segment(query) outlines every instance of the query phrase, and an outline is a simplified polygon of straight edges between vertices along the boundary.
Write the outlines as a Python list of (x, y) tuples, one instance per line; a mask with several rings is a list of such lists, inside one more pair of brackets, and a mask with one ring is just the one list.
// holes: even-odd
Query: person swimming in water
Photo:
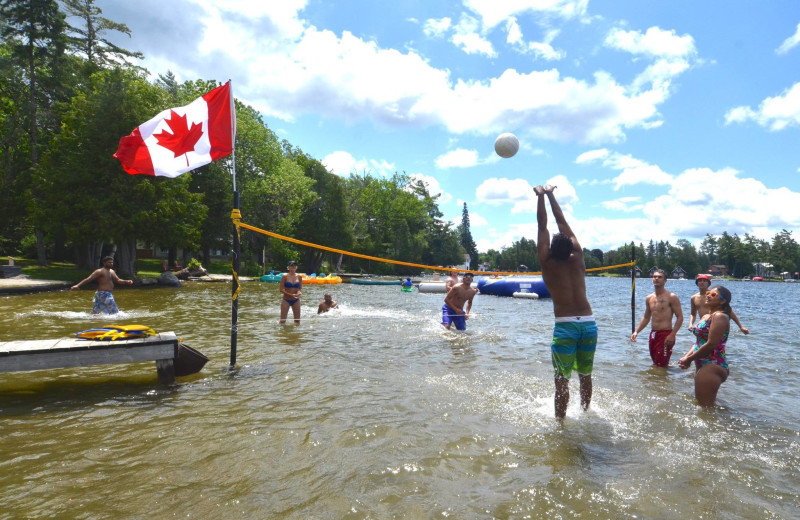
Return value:
[(338, 307), (338, 303), (332, 299), (332, 295), (329, 293), (324, 293), (324, 300), (319, 304), (318, 309), (318, 314), (324, 313), (330, 310)]
[(289, 309), (292, 309), (295, 324), (300, 324), (300, 319), (301, 305), (300, 301), (302, 284), (302, 280), (301, 276), (297, 274), (297, 265), (296, 261), (292, 260), (287, 265), (288, 272), (282, 275), (279, 285), (279, 289), (282, 296), (280, 312), (280, 319), (279, 323), (284, 324), (287, 318)]

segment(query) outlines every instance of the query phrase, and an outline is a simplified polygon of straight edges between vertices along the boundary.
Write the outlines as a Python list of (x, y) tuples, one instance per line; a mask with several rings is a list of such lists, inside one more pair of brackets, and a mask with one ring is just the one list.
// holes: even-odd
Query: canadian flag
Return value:
[(157, 176), (176, 177), (186, 172), (231, 154), (235, 124), (232, 118), (230, 81), (185, 106), (166, 110), (134, 129), (131, 134), (120, 139), (118, 150), (114, 155), (127, 173)]

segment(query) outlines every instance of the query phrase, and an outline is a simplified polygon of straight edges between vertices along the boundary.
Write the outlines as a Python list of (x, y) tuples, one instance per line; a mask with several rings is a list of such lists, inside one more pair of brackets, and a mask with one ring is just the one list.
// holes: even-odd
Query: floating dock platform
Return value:
[[(164, 332), (149, 337), (130, 339), (120, 339), (113, 341), (98, 341), (76, 338), (0, 342), (0, 373), (98, 365), (150, 361), (155, 361), (159, 381), (164, 384), (170, 384), (175, 381), (176, 371), (175, 361), (179, 356), (179, 340), (174, 332)], [(179, 369), (179, 375), (184, 375)]]

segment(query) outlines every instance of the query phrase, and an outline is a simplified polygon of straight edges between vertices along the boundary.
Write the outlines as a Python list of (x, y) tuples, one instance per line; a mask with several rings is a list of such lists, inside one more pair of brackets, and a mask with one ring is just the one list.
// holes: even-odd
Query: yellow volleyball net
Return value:
[[(436, 272), (447, 272), (455, 270), (483, 275), (541, 275), (541, 271), (531, 272), (505, 271), (485, 271), (436, 266), (383, 258), (339, 249), (309, 242), (286, 236), (266, 230), (241, 222), (241, 214), (237, 211), (231, 215), (238, 234), (240, 228), (245, 229), (277, 239), (316, 249), (368, 260), (385, 263), (419, 268)], [(609, 270), (633, 266), (636, 262), (629, 262), (608, 266), (586, 269), (587, 272)], [(238, 281), (238, 276), (234, 275)]]

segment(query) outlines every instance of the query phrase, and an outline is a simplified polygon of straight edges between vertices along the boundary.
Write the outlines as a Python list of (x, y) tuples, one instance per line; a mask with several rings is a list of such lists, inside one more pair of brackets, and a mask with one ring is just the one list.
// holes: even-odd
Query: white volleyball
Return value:
[(503, 133), (498, 136), (495, 141), (495, 150), (498, 155), (504, 158), (509, 158), (515, 155), (519, 148), (519, 142), (516, 136), (511, 133)]

